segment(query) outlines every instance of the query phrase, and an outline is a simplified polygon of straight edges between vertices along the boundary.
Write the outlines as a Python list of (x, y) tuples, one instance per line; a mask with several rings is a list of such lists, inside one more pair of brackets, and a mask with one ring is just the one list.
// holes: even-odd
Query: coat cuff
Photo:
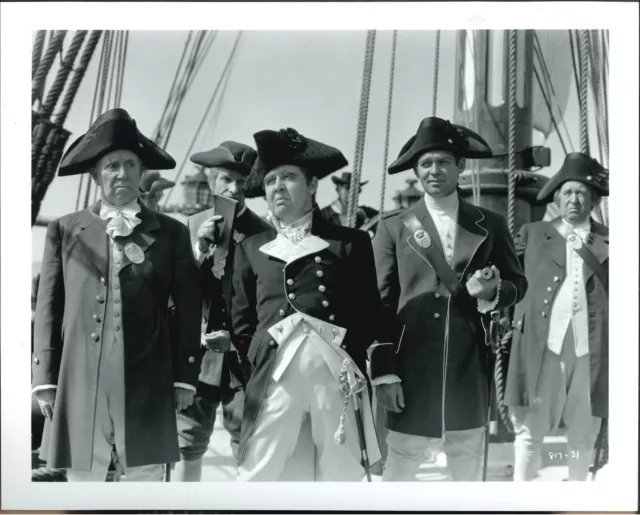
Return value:
[(186, 389), (191, 391), (196, 392), (196, 388), (193, 385), (185, 383), (178, 382), (174, 382), (174, 387)]
[(388, 375), (383, 375), (376, 378), (371, 381), (371, 385), (375, 387), (384, 384), (401, 383), (401, 379), (397, 375), (393, 374), (386, 374)]
[(478, 302), (478, 311), (482, 314), (486, 314), (486, 313), (495, 309), (499, 302), (502, 284), (502, 280), (499, 280), (496, 290), (496, 295), (494, 299), (490, 301), (487, 301), (482, 299), (478, 299), (477, 304)]
[(38, 392), (36, 391), (40, 391), (52, 389), (57, 389), (57, 385), (54, 385), (47, 384), (38, 386), (32, 388), (32, 394)]
[(380, 343), (376, 342), (368, 348), (370, 367), (370, 377), (372, 381), (379, 377), (387, 375), (391, 375), (395, 374), (395, 345), (392, 343)]

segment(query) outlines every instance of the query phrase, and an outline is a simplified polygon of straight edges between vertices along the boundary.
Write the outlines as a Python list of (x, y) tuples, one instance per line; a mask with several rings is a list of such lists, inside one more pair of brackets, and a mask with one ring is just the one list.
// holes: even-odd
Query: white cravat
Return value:
[(120, 236), (121, 237), (129, 236), (133, 232), (134, 228), (142, 222), (136, 215), (142, 210), (136, 199), (125, 205), (121, 206), (116, 206), (109, 203), (104, 197), (101, 199), (100, 218), (104, 220), (109, 220), (106, 230), (107, 234), (112, 238)]
[(438, 232), (446, 260), (450, 266), (453, 260), (459, 201), (458, 193), (455, 192), (450, 195), (445, 197), (432, 197), (427, 194), (424, 197), (427, 209), (432, 218)]
[(279, 219), (270, 211), (269, 211), (267, 216), (276, 229), (278, 233), (286, 238), (293, 243), (298, 243), (304, 239), (310, 233), (311, 229), (313, 214), (313, 210), (297, 220), (290, 222), (286, 222)]
[[(566, 259), (566, 273), (565, 278), (557, 294), (551, 310), (548, 345), (549, 350), (557, 354), (561, 353), (565, 335), (570, 323), (572, 324), (576, 356), (580, 357), (589, 353), (588, 323), (588, 310), (584, 278), (584, 267), (583, 260), (566, 241), (565, 245)], [(582, 240), (586, 245), (590, 231), (590, 224), (588, 220), (581, 224), (574, 226), (564, 221)]]

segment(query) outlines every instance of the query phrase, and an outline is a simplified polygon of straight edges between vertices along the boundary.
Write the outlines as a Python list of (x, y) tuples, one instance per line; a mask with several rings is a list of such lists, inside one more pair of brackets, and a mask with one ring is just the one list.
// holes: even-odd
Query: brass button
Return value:
[(103, 285), (106, 285), (106, 279), (103, 277), (102, 276), (100, 280)]
[(275, 341), (273, 340), (272, 339), (269, 343), (270, 346), (272, 347), (276, 347), (277, 345)]
[(522, 321), (518, 321), (518, 328), (521, 328), (522, 326)]
[(100, 295), (98, 295), (97, 294), (96, 299), (98, 303), (103, 303), (104, 301), (104, 297)]
[(322, 270), (318, 270), (316, 273), (316, 276), (320, 278), (323, 277), (324, 274)]
[(555, 276), (553, 279), (553, 281), (557, 283), (558, 281), (559, 283), (559, 279), (558, 276)]
[(120, 312), (118, 311), (114, 311), (114, 314), (113, 314), (115, 318), (119, 318), (120, 316)]
[(99, 341), (99, 335), (95, 333), (91, 333), (90, 337), (95, 341)]
[(288, 279), (287, 282), (288, 285), (290, 286), (294, 285), (294, 280), (292, 279)]
[(439, 319), (440, 318), (440, 314), (439, 313), (435, 313), (434, 316), (435, 319)]
[(117, 290), (121, 289), (120, 288), (120, 285), (117, 281), (114, 285), (114, 289)]
[(120, 327), (119, 325), (115, 325), (114, 328), (115, 331), (120, 331)]
[(342, 349), (346, 349), (346, 345), (344, 344), (342, 345), (341, 346)]
[(335, 319), (335, 314), (334, 316), (333, 314), (329, 316), (329, 320), (332, 321), (336, 320)]
[(223, 322), (222, 325), (223, 328), (226, 328), (227, 326), (226, 322)]
[(324, 307), (328, 307), (329, 306), (329, 302), (325, 300), (323, 302), (322, 300), (322, 304)]
[(285, 314), (284, 310), (282, 308), (279, 312), (279, 313), (282, 318)]
[(550, 287), (548, 287), (547, 290), (548, 292), (552, 292), (552, 288)]
[(434, 295), (435, 298), (438, 299), (442, 296), (441, 295), (439, 292), (436, 292)]
[(319, 291), (321, 292), (325, 292), (326, 290), (325, 286), (324, 285), (320, 285), (318, 288)]
[(550, 302), (546, 299), (544, 299), (543, 303), (546, 305)]
[(34, 363), (37, 365), (39, 365), (40, 361), (39, 358), (35, 357), (37, 358), (34, 358)]
[(226, 311), (226, 310), (223, 306), (221, 309), (222, 314), (223, 313), (227, 312)]
[(542, 317), (546, 317), (547, 316), (546, 312), (543, 311), (542, 313)]
[(288, 296), (289, 299), (294, 300), (296, 297), (297, 296), (293, 293), (290, 293)]
[(315, 258), (315, 262), (317, 263), (321, 263), (321, 259), (320, 256), (316, 256)]
[(586, 181), (592, 181), (593, 179), (594, 178), (590, 175), (588, 175), (586, 179), (588, 180)]
[(195, 358), (192, 356), (191, 355), (188, 359), (189, 363), (193, 363), (195, 362)]
[(101, 317), (99, 315), (95, 314), (93, 316), (94, 321), (97, 321), (95, 322), (100, 323), (101, 321)]

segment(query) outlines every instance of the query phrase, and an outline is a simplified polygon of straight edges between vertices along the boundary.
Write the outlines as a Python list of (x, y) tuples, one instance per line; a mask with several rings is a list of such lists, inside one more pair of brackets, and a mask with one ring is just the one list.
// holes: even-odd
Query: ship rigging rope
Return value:
[(46, 34), (45, 30), (38, 31), (34, 42), (32, 56), (32, 80), (34, 79), (42, 56)]
[(391, 118), (392, 114), (393, 94), (395, 70), (397, 39), (397, 30), (394, 30), (393, 32), (389, 79), (387, 115), (386, 120), (385, 142), (382, 173), (382, 179), (380, 203), (380, 213), (384, 212), (385, 199), (386, 193), (387, 170), (390, 136)]
[[(206, 121), (210, 111), (218, 95), (225, 75), (234, 59), (240, 42), (243, 31), (239, 31), (227, 61), (220, 77), (197, 129), (174, 180), (177, 186), (180, 177), (188, 161), (200, 133)], [(175, 188), (175, 185), (169, 189), (167, 194), (164, 199), (163, 206), (167, 205), (169, 199)]]
[(44, 56), (39, 63), (35, 76), (32, 82), (32, 104), (41, 99), (47, 76), (56, 57), (62, 47), (67, 31), (59, 30), (54, 33), (51, 38)]
[(359, 108), (358, 123), (354, 161), (353, 172), (351, 177), (347, 218), (349, 227), (355, 227), (360, 186), (360, 182), (366, 133), (370, 90), (375, 46), (376, 30), (369, 30), (367, 32), (360, 103)]
[(440, 36), (441, 38), (440, 30), (437, 30), (436, 33), (435, 53), (434, 70), (434, 74), (432, 96), (433, 101), (432, 106), (432, 116), (435, 117), (436, 116), (437, 108), (438, 81), (439, 73), (440, 42)]
[(508, 47), (509, 51), (508, 60), (508, 153), (509, 182), (508, 189), (508, 225), (512, 238), (515, 237), (515, 206), (516, 174), (516, 88), (517, 33), (517, 30), (508, 30)]
[(224, 102), (225, 97), (228, 87), (230, 77), (235, 67), (237, 61), (234, 59), (228, 69), (223, 82), (220, 93), (217, 99), (214, 110), (210, 119), (210, 125), (204, 133), (204, 142), (212, 141), (220, 119), (220, 115)]
[(589, 70), (588, 31), (583, 29), (580, 33), (579, 45), (580, 51), (580, 144), (581, 152), (589, 155), (588, 117), (587, 105), (588, 103), (588, 72)]

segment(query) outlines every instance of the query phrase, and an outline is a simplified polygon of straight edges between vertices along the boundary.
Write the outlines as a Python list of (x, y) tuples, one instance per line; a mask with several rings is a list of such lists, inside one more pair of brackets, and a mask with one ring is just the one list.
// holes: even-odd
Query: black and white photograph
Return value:
[(2, 510), (125, 510), (574, 511), (637, 510), (638, 481), (638, 4), (628, 3), (170, 3), (2, 3), (2, 433)]

